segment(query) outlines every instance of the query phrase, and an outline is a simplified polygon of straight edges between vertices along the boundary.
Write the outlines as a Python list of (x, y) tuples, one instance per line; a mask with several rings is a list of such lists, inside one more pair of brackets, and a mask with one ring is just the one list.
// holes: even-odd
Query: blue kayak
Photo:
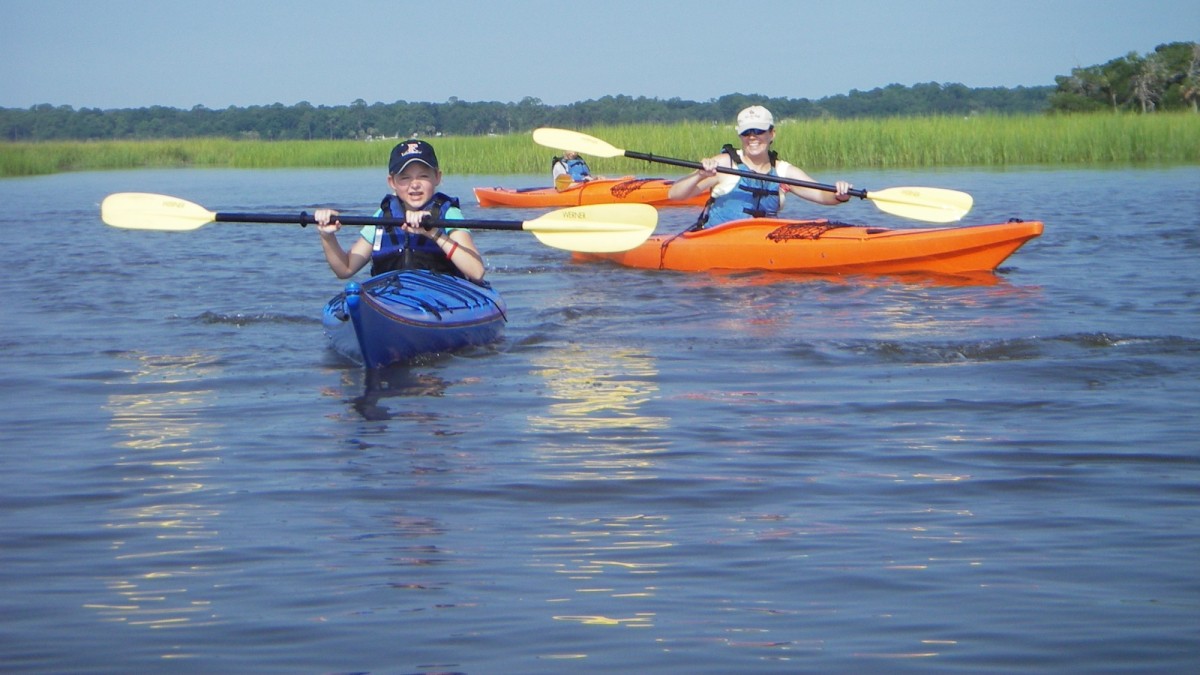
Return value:
[(323, 321), (325, 332), (338, 352), (370, 369), (374, 369), (408, 361), (422, 354), (450, 352), (464, 347), (488, 344), (499, 338), (506, 320), (506, 306), (502, 298), (487, 285), (479, 285), (461, 278), (424, 270), (404, 270), (381, 274), (361, 283), (350, 282), (342, 293), (331, 299), (324, 308)]

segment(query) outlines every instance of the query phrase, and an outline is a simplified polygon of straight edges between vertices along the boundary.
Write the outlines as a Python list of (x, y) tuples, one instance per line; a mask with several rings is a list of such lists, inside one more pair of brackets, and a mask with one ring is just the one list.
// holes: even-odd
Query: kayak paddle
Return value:
[[(653, 207), (645, 204), (600, 204), (555, 210), (529, 221), (479, 220), (434, 220), (433, 224), (440, 227), (492, 230), (516, 230), (532, 232), (544, 245), (571, 251), (586, 252), (614, 252), (632, 249), (646, 240), (657, 226), (658, 213)], [(211, 222), (316, 224), (315, 218), (311, 214), (213, 213), (197, 204), (171, 196), (147, 193), (115, 193), (106, 197), (101, 204), (101, 218), (107, 225), (126, 229), (182, 232), (196, 229)], [(337, 219), (342, 225), (378, 225), (397, 224), (403, 221), (387, 218), (339, 215)]]
[[(881, 211), (906, 218), (937, 223), (953, 222), (962, 218), (972, 207), (973, 199), (968, 193), (939, 188), (917, 187), (899, 187), (875, 191), (854, 188), (848, 191), (851, 196), (872, 200)], [(543, 146), (607, 158), (623, 156), (634, 159), (696, 169), (703, 168), (699, 162), (667, 158), (645, 153), (619, 149), (602, 140), (579, 132), (553, 128), (540, 128), (533, 131), (533, 140)], [(718, 166), (717, 172), (831, 192), (836, 192), (835, 186), (776, 176), (772, 176)]]

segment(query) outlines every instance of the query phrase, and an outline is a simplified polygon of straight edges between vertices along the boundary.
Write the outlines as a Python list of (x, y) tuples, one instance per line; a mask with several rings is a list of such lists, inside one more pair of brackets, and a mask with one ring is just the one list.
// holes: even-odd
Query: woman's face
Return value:
[(753, 154), (764, 152), (769, 149), (770, 144), (773, 140), (775, 133), (773, 129), (764, 130), (760, 129), (748, 129), (739, 135), (743, 149)]

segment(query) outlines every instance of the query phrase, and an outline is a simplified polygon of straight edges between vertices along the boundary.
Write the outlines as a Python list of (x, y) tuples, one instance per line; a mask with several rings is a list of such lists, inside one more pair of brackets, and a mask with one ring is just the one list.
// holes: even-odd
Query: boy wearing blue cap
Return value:
[(443, 178), (434, 149), (424, 140), (408, 139), (396, 145), (390, 154), (387, 181), (392, 192), (384, 198), (376, 215), (404, 221), (401, 225), (365, 226), (349, 251), (344, 250), (335, 236), (341, 226), (336, 217), (338, 212), (331, 209), (318, 209), (314, 214), (326, 260), (337, 277), (343, 279), (351, 277), (371, 261), (371, 276), (398, 269), (427, 269), (454, 275), (479, 283), (484, 277), (485, 267), (469, 230), (460, 228), (440, 228), (429, 223), (427, 228), (422, 223), (428, 219), (442, 221), (463, 219), (458, 200), (435, 190)]

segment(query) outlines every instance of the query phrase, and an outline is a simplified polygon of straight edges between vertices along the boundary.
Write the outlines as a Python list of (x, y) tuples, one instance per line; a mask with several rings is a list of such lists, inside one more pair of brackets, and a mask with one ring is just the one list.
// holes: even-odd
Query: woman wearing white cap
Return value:
[(784, 193), (789, 192), (818, 204), (835, 205), (849, 201), (850, 182), (838, 181), (833, 192), (783, 184), (772, 181), (717, 173), (717, 167), (723, 167), (809, 182), (816, 182), (806, 172), (782, 160), (770, 148), (775, 136), (773, 115), (763, 106), (751, 106), (741, 111), (737, 118), (737, 130), (742, 148), (738, 150), (727, 144), (721, 154), (701, 160), (702, 168), (677, 181), (668, 192), (671, 199), (686, 200), (709, 190), (711, 197), (701, 214), (697, 227), (705, 227), (752, 217), (774, 217), (782, 209)]

